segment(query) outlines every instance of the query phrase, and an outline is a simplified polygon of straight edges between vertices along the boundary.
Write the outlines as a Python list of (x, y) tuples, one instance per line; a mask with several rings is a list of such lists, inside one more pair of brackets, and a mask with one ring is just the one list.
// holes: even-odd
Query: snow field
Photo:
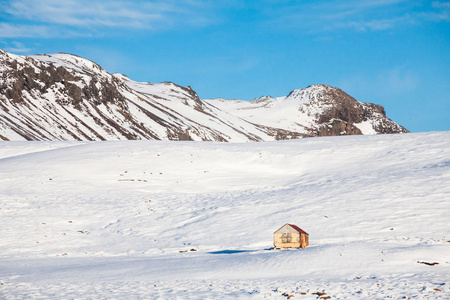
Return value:
[[(238, 144), (191, 142), (128, 141), (112, 142), (0, 142), (0, 298), (9, 299), (34, 298), (165, 299), (270, 298), (286, 299), (290, 295), (303, 299), (315, 299), (328, 296), (341, 299), (382, 298), (445, 299), (450, 296), (450, 183), (450, 131), (416, 134), (314, 138), (288, 141)], [(273, 232), (285, 223), (294, 223), (310, 234), (310, 247), (300, 250), (281, 251), (271, 250)]]
[(445, 299), (442, 295), (443, 286), (425, 282), (414, 282), (407, 279), (398, 279), (394, 282), (390, 282), (388, 278), (382, 279), (360, 278), (347, 283), (333, 282), (282, 280), (284, 281), (262, 280), (184, 280), (161, 281), (157, 280), (143, 281), (132, 281), (100, 282), (80, 284), (65, 282), (58, 284), (46, 283), (38, 285), (31, 283), (22, 283), (15, 285), (8, 283), (3, 284), (4, 288), (14, 290), (17, 294), (7, 296), (8, 299), (37, 298), (42, 299), (53, 298), (78, 299), (219, 299), (287, 299), (288, 295), (296, 299), (433, 299)]

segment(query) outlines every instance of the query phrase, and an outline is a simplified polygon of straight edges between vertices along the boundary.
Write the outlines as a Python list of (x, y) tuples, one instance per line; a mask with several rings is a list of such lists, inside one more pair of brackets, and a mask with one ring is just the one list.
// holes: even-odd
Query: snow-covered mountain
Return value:
[(313, 85), (303, 89), (293, 90), (287, 96), (274, 98), (267, 96), (249, 101), (218, 99), (206, 100), (217, 107), (241, 118), (249, 122), (263, 126), (278, 139), (286, 139), (302, 137), (348, 135), (362, 134), (366, 135), (382, 133), (398, 133), (407, 132), (406, 129), (386, 117), (385, 109), (380, 105), (359, 102), (338, 88), (325, 85)]
[(0, 140), (127, 140), (143, 139), (225, 141), (232, 142), (265, 141), (314, 136), (333, 135), (389, 133), (408, 132), (404, 128), (387, 118), (381, 105), (360, 103), (339, 89), (323, 85), (314, 85), (304, 89), (292, 91), (287, 97), (272, 98), (268, 97), (247, 101), (215, 99), (202, 101), (191, 88), (167, 82), (153, 84), (133, 81), (121, 74), (111, 74), (92, 61), (74, 55), (61, 53), (49, 55), (19, 56), (0, 50)]

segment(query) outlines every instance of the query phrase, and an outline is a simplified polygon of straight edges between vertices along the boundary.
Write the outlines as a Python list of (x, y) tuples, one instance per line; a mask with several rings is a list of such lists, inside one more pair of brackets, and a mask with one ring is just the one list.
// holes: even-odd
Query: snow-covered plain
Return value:
[[(235, 298), (301, 299), (386, 299), (450, 299), (450, 131), (392, 135), (331, 137), (272, 142), (235, 144), (198, 142), (125, 141), (107, 142), (0, 142), (0, 299), (105, 299), (202, 299)], [(286, 223), (294, 223), (310, 234), (310, 247), (298, 250), (271, 250), (273, 232)]]

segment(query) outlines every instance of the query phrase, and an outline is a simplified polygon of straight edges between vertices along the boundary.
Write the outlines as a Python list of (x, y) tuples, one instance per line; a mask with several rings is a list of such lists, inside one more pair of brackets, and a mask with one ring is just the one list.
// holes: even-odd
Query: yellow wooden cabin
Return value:
[(306, 248), (309, 244), (309, 235), (304, 231), (297, 226), (292, 224), (284, 224), (281, 228), (274, 232), (274, 248)]

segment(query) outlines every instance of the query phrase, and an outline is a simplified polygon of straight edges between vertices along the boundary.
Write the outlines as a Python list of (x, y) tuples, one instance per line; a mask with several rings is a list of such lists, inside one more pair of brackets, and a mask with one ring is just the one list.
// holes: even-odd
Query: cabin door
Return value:
[(300, 234), (300, 241), (301, 239), (300, 246), (301, 248), (305, 248), (307, 246), (306, 241), (306, 235), (304, 234)]

